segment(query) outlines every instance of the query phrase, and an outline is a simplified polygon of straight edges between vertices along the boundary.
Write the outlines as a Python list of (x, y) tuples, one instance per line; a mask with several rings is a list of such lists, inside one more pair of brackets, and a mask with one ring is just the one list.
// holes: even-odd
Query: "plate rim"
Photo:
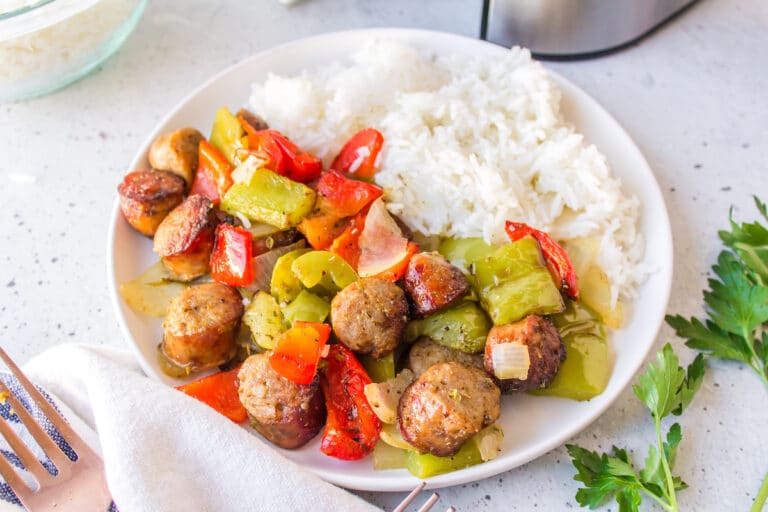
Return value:
[[(651, 180), (645, 180), (652, 195), (659, 200), (651, 206), (658, 209), (662, 222), (654, 228), (665, 242), (662, 258), (666, 264), (655, 273), (661, 281), (663, 297), (659, 297), (660, 314), (649, 331), (654, 334), (643, 350), (643, 356), (632, 365), (632, 371), (618, 376), (619, 382), (611, 394), (599, 396), (602, 402), (596, 410), (573, 422), (561, 432), (525, 449), (526, 454), (521, 462), (499, 458), (471, 467), (426, 479), (428, 488), (438, 488), (472, 482), (496, 475), (535, 460), (585, 429), (613, 405), (645, 362), (658, 337), (671, 294), (674, 257), (672, 230), (667, 207), (659, 184), (653, 171), (637, 145), (614, 116), (594, 98), (578, 86), (542, 63), (544, 67), (564, 96), (574, 95), (577, 102), (599, 112), (611, 122), (616, 136), (622, 139), (623, 146), (631, 150), (637, 160), (642, 163), (643, 171)], [(269, 47), (250, 55), (212, 75), (180, 100), (161, 118), (139, 146), (128, 167), (129, 171), (138, 168), (145, 157), (147, 149), (166, 124), (193, 100), (223, 76), (271, 53), (296, 47), (296, 49), (322, 41), (362, 37), (427, 40), (431, 38), (464, 41), (469, 46), (473, 45), (494, 47), (497, 52), (509, 49), (486, 41), (452, 33), (421, 29), (397, 28), (372, 28), (336, 31), (293, 40)], [(120, 214), (119, 197), (115, 197), (111, 211), (107, 242), (107, 281), (111, 304), (122, 334), (145, 374), (154, 380), (162, 381), (144, 357), (128, 326), (119, 295), (115, 269), (116, 229)], [(369, 478), (352, 475), (325, 474), (319, 470), (308, 468), (326, 481), (351, 489), (370, 491), (409, 491), (419, 480), (411, 476), (389, 475), (384, 470), (373, 486)], [(649, 205), (641, 200), (641, 223)], [(626, 183), (622, 181), (622, 189), (626, 191)], [(274, 446), (279, 453), (287, 453)]]

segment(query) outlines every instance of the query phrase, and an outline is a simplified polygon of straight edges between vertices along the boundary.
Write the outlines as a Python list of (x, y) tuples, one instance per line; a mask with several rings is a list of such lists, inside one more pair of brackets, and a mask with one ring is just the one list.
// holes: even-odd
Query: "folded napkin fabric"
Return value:
[[(323, 481), (312, 473), (289, 460), (260, 439), (198, 401), (144, 376), (130, 352), (109, 347), (78, 345), (60, 345), (36, 357), (24, 367), (25, 374), (50, 394), (67, 419), (89, 444), (103, 455), (110, 491), (120, 512), (185, 511), (333, 511), (370, 512), (379, 510), (356, 496)], [(0, 500), (13, 498), (4, 483), (0, 485)], [(7, 407), (0, 405), (0, 414), (8, 414)]]

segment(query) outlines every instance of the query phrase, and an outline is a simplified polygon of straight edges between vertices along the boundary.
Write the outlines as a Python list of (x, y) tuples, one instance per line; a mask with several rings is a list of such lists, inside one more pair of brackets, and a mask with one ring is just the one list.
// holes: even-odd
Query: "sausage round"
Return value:
[(188, 281), (203, 275), (210, 270), (210, 257), (214, 243), (217, 220), (212, 202), (204, 196), (195, 194), (188, 197), (162, 220), (155, 234), (153, 250), (160, 255), (161, 259), (170, 272), (179, 280)]
[(408, 367), (418, 376), (424, 373), (427, 369), (436, 364), (452, 361), (480, 369), (484, 369), (482, 355), (478, 354), (471, 354), (439, 344), (427, 337), (421, 337), (414, 343), (409, 352), (408, 359)]
[(176, 175), (165, 171), (136, 171), (126, 175), (118, 188), (121, 212), (132, 227), (144, 235), (152, 237), (163, 219), (177, 206), (184, 200), (185, 184), (183, 179)]
[(161, 135), (151, 145), (148, 156), (150, 164), (154, 169), (168, 171), (178, 175), (186, 182), (187, 186), (191, 186), (198, 163), (199, 144), (204, 138), (200, 132), (193, 128), (184, 128)]
[(411, 299), (416, 313), (423, 316), (430, 314), (453, 304), (466, 294), (469, 289), (469, 284), (467, 279), (460, 269), (450, 263), (441, 254), (434, 253), (416, 253), (409, 261), (404, 278), (404, 287)]
[(559, 370), (561, 362), (566, 359), (566, 350), (558, 331), (555, 326), (549, 318), (536, 315), (530, 315), (515, 323), (496, 326), (491, 329), (487, 338), (484, 356), (484, 364), (488, 373), (495, 376), (493, 365), (492, 351), (495, 345), (505, 343), (516, 343), (527, 346), (530, 364), (526, 379), (497, 379), (497, 383), (504, 392), (533, 390), (549, 386)]
[(247, 411), (253, 427), (268, 440), (281, 447), (290, 449), (297, 448), (305, 444), (316, 435), (323, 426), (326, 418), (326, 408), (318, 377), (310, 384), (306, 385), (297, 384), (280, 375), (269, 366), (268, 353), (258, 353), (245, 360), (238, 374), (238, 389), (239, 399)]
[(433, 365), (409, 386), (402, 395), (398, 405), (398, 427), (404, 439), (419, 450), (437, 456), (449, 456), (455, 454), (465, 441), (487, 426), (496, 421), (500, 411), (500, 390), (489, 376), (482, 370), (454, 362)]
[(392, 352), (404, 336), (408, 318), (408, 305), (403, 290), (391, 282), (380, 278), (370, 277), (361, 279), (347, 286), (332, 299), (331, 306), (331, 322), (335, 334), (341, 342), (353, 351), (379, 358)]
[(241, 296), (235, 289), (220, 283), (214, 282), (190, 287), (169, 302), (168, 312), (163, 324), (163, 335), (162, 350), (171, 361), (181, 366), (188, 366), (195, 370), (209, 369), (225, 363), (232, 359), (237, 351), (236, 336), (244, 309)]

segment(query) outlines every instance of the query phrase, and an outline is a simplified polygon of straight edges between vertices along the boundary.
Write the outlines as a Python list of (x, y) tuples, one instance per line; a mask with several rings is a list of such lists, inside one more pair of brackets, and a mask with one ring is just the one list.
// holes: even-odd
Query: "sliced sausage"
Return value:
[(416, 313), (423, 316), (430, 314), (453, 304), (463, 297), (469, 289), (469, 283), (461, 270), (447, 261), (444, 257), (436, 252), (416, 254), (412, 257), (408, 265), (404, 278), (404, 286), (410, 297)]
[(480, 354), (471, 354), (439, 344), (427, 337), (422, 337), (414, 343), (409, 352), (408, 359), (408, 367), (418, 376), (424, 373), (427, 369), (436, 364), (447, 362), (456, 362), (483, 370), (483, 356)]
[(238, 374), (238, 387), (239, 399), (248, 412), (253, 427), (268, 440), (281, 447), (291, 449), (304, 445), (316, 435), (324, 425), (326, 417), (326, 408), (318, 377), (309, 385), (296, 384), (274, 371), (269, 363), (267, 353), (258, 353), (245, 360)]
[(209, 271), (210, 266), (209, 262), (215, 239), (215, 229), (217, 222), (212, 202), (204, 196), (195, 194), (186, 198), (183, 202), (167, 215), (158, 228), (155, 234), (153, 250), (160, 255), (161, 259), (170, 272), (179, 280), (188, 281), (203, 275)]
[(260, 116), (254, 113), (249, 110), (242, 108), (237, 112), (237, 116), (242, 118), (255, 130), (265, 130), (269, 128), (267, 122)]
[(187, 288), (169, 303), (167, 315), (163, 323), (163, 336), (162, 351), (173, 362), (181, 366), (188, 366), (195, 370), (202, 370), (212, 368), (228, 362), (235, 354), (237, 350), (236, 336), (244, 309), (241, 296), (235, 289), (220, 283), (212, 282)]
[(162, 135), (153, 142), (150, 148), (148, 158), (153, 169), (168, 171), (178, 175), (185, 180), (187, 186), (191, 186), (198, 163), (198, 156), (199, 144), (204, 138), (200, 132), (193, 128), (184, 128)]
[(454, 362), (448, 362), (432, 366), (408, 387), (401, 398), (398, 407), (398, 427), (404, 439), (419, 450), (438, 456), (449, 456), (455, 454), (464, 442), (497, 419), (500, 411), (500, 390), (493, 381), (483, 370)]
[(503, 392), (533, 390), (548, 386), (552, 381), (559, 370), (561, 362), (566, 359), (566, 350), (558, 331), (555, 326), (549, 318), (536, 315), (531, 315), (515, 323), (496, 326), (491, 329), (487, 338), (484, 356), (484, 362), (487, 372), (496, 377), (493, 360), (494, 346), (507, 343), (522, 345), (527, 348), (529, 364), (526, 378), (497, 378), (498, 383)]
[(340, 341), (353, 351), (379, 358), (392, 352), (404, 336), (408, 318), (408, 305), (403, 290), (391, 282), (380, 278), (371, 277), (361, 279), (347, 286), (332, 299), (331, 306), (331, 321), (334, 332)]
[(167, 214), (183, 201), (185, 190), (185, 181), (177, 175), (163, 171), (136, 171), (126, 175), (123, 181), (118, 187), (120, 206), (122, 213), (131, 226), (144, 235), (152, 237)]

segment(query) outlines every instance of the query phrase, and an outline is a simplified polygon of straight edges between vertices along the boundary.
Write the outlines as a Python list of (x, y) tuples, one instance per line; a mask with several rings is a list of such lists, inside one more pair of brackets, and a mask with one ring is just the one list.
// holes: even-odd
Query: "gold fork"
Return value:
[[(413, 489), (409, 495), (404, 498), (392, 512), (404, 512), (408, 506), (415, 498), (426, 486), (426, 482), (421, 482), (417, 487)], [(429, 512), (433, 507), (439, 498), (439, 494), (433, 493), (427, 501), (419, 508), (417, 512)], [(445, 512), (456, 512), (456, 509), (451, 505)]]
[(77, 456), (75, 462), (69, 458), (4, 383), (0, 380), (0, 392), (6, 399), (19, 419), (57, 470), (56, 475), (50, 474), (6, 420), (0, 420), (0, 433), (38, 484), (35, 488), (28, 486), (22, 477), (4, 457), (0, 456), (0, 473), (27, 510), (31, 512), (54, 509), (58, 512), (105, 512), (112, 502), (106, 483), (102, 459), (76, 433), (58, 412), (21, 371), (1, 347), (0, 356), (34, 403), (44, 414)]

